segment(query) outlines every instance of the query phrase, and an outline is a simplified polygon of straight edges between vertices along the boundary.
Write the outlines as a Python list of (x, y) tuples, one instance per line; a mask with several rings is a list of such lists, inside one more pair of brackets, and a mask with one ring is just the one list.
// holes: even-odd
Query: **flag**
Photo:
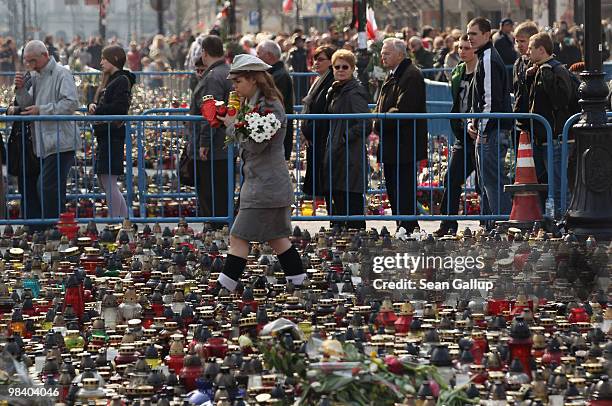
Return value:
[(377, 31), (377, 26), (374, 12), (372, 8), (368, 6), (367, 10), (366, 11), (366, 29), (368, 37), (368, 39), (372, 40), (376, 38)]
[(284, 13), (290, 13), (293, 9), (293, 0), (283, 0), (282, 7)]

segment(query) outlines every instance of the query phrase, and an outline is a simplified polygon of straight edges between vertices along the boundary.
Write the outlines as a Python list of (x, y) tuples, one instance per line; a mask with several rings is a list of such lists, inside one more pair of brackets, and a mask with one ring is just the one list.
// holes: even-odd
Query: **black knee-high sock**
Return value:
[(245, 268), (247, 261), (246, 259), (230, 254), (227, 254), (223, 269), (219, 277), (218, 282), (230, 291), (234, 291), (241, 276)]
[(296, 249), (293, 246), (281, 254), (277, 255), (278, 259), (288, 281), (291, 281), (295, 285), (301, 285), (306, 275), (304, 271), (302, 262), (300, 257)]

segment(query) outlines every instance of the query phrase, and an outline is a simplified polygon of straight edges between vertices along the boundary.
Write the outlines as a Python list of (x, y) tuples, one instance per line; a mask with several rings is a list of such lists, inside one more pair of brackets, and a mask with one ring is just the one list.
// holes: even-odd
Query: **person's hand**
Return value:
[(478, 134), (478, 132), (474, 125), (474, 123), (470, 121), (467, 126), (467, 131), (470, 137), (474, 140), (477, 138)]
[(199, 155), (202, 160), (206, 160), (208, 154), (209, 148), (205, 147), (200, 147), (199, 151)]
[(234, 124), (236, 120), (237, 115), (231, 116), (227, 115), (223, 116), (216, 115), (217, 119), (222, 122), (225, 127), (228, 128)]
[(88, 110), (89, 114), (94, 114), (96, 110), (97, 105), (95, 103), (91, 103), (90, 105), (89, 103)]
[(19, 72), (18, 71), (15, 75), (14, 81), (14, 85), (16, 89), (20, 89), (23, 88), (24, 84), (24, 77), (23, 73)]
[(27, 107), (21, 111), (21, 115), (39, 115), (39, 107), (35, 105), (33, 105)]

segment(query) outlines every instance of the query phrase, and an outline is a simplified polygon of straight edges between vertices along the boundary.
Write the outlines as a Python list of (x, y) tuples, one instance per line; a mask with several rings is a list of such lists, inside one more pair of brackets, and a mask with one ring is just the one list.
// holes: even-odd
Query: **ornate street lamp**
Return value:
[(571, 204), (566, 215), (567, 225), (577, 236), (586, 237), (593, 234), (596, 238), (612, 239), (612, 124), (607, 122), (605, 106), (608, 89), (605, 82), (602, 67), (601, 0), (589, 0), (589, 6), (585, 8), (585, 70), (580, 74), (583, 81), (579, 89), (583, 113), (581, 119), (573, 128), (576, 140), (577, 171)]

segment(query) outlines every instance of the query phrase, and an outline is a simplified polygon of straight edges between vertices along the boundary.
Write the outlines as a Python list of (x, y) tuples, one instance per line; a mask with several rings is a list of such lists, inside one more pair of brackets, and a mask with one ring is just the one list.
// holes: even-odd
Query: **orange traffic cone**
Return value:
[(529, 133), (523, 130), (520, 134), (517, 156), (516, 173), (515, 181), (513, 185), (505, 185), (504, 190), (513, 194), (513, 204), (509, 224), (524, 228), (530, 229), (534, 222), (542, 220), (542, 211), (539, 201), (539, 192), (547, 190), (547, 184), (538, 184)]

